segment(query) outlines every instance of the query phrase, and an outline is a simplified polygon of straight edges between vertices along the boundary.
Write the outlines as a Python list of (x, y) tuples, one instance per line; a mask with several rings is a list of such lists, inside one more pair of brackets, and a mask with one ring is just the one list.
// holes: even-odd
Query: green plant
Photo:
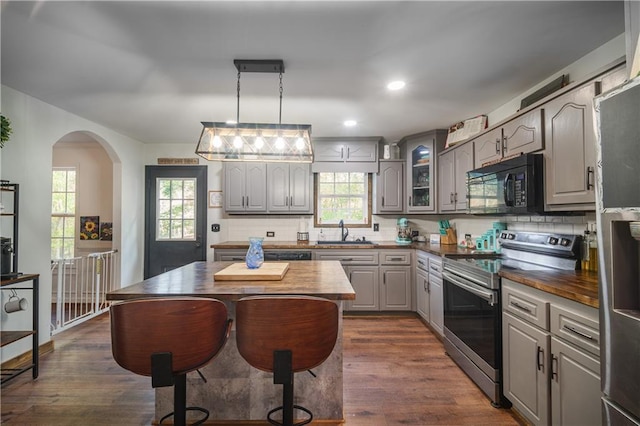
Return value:
[(10, 120), (3, 115), (0, 115), (0, 148), (4, 147), (5, 141), (6, 143), (9, 139), (12, 131)]

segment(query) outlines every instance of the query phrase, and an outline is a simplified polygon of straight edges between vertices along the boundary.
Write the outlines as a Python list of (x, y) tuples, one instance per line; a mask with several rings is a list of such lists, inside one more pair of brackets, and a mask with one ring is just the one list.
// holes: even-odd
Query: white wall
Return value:
[[(113, 167), (112, 162), (107, 153), (100, 144), (85, 134), (81, 134), (70, 142), (59, 142), (54, 145), (53, 152), (53, 167), (75, 167), (77, 171), (77, 182), (76, 227), (79, 231), (80, 216), (99, 216), (101, 222), (113, 222)], [(107, 251), (112, 248), (112, 241), (88, 240), (82, 240), (75, 238), (75, 256), (84, 256), (92, 252)]]
[[(100, 125), (72, 114), (2, 85), (1, 109), (3, 114), (11, 120), (13, 131), (11, 138), (0, 152), (0, 177), (20, 184), (20, 219), (19, 269), (23, 272), (40, 274), (40, 344), (50, 340), (49, 330), (51, 301), (50, 249), (51, 175), (53, 145), (66, 134), (77, 131), (87, 132), (100, 141), (114, 163), (114, 191), (113, 209), (114, 235), (113, 246), (121, 252), (121, 281), (124, 286), (142, 279), (143, 255), (143, 195), (144, 187), (143, 146), (140, 142), (124, 136)], [(28, 338), (24, 341), (3, 347), (0, 359), (4, 361), (30, 349)], [(2, 326), (8, 328), (23, 320), (10, 318), (2, 317)]]

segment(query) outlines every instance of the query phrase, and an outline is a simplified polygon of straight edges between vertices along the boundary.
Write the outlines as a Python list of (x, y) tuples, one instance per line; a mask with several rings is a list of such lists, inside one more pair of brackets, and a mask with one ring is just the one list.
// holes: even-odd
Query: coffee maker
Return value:
[(404, 218), (399, 218), (397, 221), (397, 236), (395, 240), (397, 244), (407, 245), (412, 243), (411, 230), (409, 224), (408, 219)]

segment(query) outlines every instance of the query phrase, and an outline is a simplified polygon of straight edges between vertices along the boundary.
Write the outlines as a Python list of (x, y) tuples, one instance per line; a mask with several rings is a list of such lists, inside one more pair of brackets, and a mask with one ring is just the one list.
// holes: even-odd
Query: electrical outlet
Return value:
[(267, 231), (266, 234), (267, 237), (275, 237), (275, 232), (273, 231)]
[(379, 225), (378, 223), (374, 223), (373, 226), (373, 230), (374, 232), (378, 232), (379, 230)]
[(211, 231), (214, 232), (219, 232), (220, 230), (220, 224), (212, 224), (211, 227)]

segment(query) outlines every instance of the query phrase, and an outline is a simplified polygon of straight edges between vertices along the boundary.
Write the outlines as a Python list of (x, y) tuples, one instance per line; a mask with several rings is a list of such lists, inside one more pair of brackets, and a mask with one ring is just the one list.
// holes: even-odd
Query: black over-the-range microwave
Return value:
[(469, 200), (469, 213), (474, 214), (531, 214), (544, 212), (543, 154), (525, 154), (504, 161), (473, 170), (467, 173), (467, 192)]

